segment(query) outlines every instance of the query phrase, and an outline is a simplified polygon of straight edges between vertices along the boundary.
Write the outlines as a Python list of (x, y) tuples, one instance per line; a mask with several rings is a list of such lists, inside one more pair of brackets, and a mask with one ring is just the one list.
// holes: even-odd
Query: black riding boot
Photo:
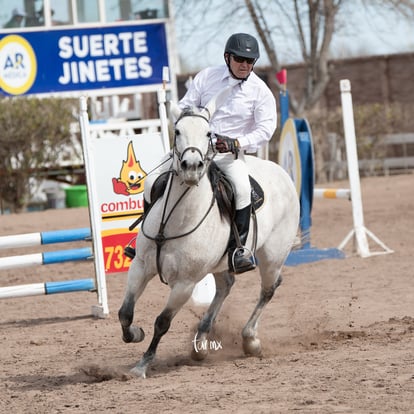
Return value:
[[(238, 274), (251, 270), (255, 269), (255, 264), (251, 261), (249, 257), (244, 257), (244, 253), (243, 249), (238, 249), (236, 238), (232, 229), (228, 246), (228, 255), (229, 271)], [(246, 244), (249, 228), (251, 212), (251, 205), (248, 206), (240, 210), (236, 210), (235, 222), (239, 235), (240, 242), (243, 247)], [(236, 249), (236, 253), (234, 253)]]

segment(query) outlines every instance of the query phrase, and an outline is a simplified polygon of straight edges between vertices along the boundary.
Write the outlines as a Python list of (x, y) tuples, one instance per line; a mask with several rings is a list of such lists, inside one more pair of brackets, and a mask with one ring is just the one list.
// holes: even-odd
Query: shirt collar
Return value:
[[(229, 85), (234, 85), (238, 83), (242, 88), (243, 84), (247, 81), (243, 81), (233, 78), (227, 66), (228, 65), (223, 65), (223, 72), (222, 77), (221, 79)], [(249, 77), (253, 74), (253, 70), (252, 70), (249, 76)]]
[(225, 65), (223, 65), (223, 67), (222, 80), (224, 81), (228, 79), (232, 78), (232, 77), (229, 71), (227, 66)]

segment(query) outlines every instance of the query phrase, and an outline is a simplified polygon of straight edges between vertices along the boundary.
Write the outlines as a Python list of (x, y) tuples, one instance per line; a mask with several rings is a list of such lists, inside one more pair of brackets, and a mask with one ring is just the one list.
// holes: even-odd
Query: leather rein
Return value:
[[(165, 228), (173, 213), (185, 196), (192, 187), (187, 187), (172, 207), (168, 215), (166, 211), (167, 206), (174, 178), (178, 175), (177, 171), (171, 169), (167, 172), (171, 176), (168, 182), (168, 188), (160, 224), (158, 232), (155, 236), (151, 236), (146, 233), (144, 228), (145, 218), (142, 223), (141, 230), (145, 237), (155, 242), (157, 247), (156, 262), (158, 274), (161, 282), (167, 285), (169, 284), (162, 275), (160, 259), (161, 248), (165, 243), (166, 241), (173, 240), (188, 236), (197, 230), (207, 217), (211, 211), (215, 202), (218, 189), (214, 186), (210, 203), (208, 208), (198, 223), (189, 231), (173, 236), (165, 237)], [(207, 163), (203, 176), (208, 169), (210, 164), (214, 157), (215, 153), (213, 149), (211, 134), (209, 132), (209, 146), (206, 154), (202, 154), (199, 148), (193, 146), (185, 148), (181, 154), (177, 149), (176, 142), (176, 133), (174, 137), (173, 156), (176, 155), (179, 161), (181, 161), (185, 153), (190, 150), (198, 152), (200, 154), (202, 161)], [(209, 119), (202, 115), (188, 111), (183, 111), (183, 112), (176, 122), (176, 125), (184, 116), (197, 116), (209, 123)], [(209, 151), (214, 153), (213, 157), (208, 157)]]

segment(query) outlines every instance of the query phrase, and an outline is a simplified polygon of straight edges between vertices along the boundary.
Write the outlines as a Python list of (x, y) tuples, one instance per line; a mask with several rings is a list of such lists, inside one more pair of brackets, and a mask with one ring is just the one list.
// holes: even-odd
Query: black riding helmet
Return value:
[[(245, 33), (237, 33), (230, 36), (226, 43), (224, 53), (237, 56), (248, 58), (252, 58), (256, 61), (260, 56), (258, 43), (255, 37)], [(228, 67), (233, 76), (238, 79), (231, 70), (229, 63), (225, 58)], [(244, 78), (241, 80), (245, 80), (248, 78)]]

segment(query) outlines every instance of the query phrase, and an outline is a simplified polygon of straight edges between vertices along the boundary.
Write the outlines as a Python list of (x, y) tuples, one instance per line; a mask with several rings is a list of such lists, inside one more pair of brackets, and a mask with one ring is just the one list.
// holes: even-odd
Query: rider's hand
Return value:
[(216, 142), (215, 146), (216, 150), (220, 153), (225, 153), (230, 152), (236, 154), (239, 150), (239, 145), (237, 139), (232, 139), (226, 136), (216, 134)]

